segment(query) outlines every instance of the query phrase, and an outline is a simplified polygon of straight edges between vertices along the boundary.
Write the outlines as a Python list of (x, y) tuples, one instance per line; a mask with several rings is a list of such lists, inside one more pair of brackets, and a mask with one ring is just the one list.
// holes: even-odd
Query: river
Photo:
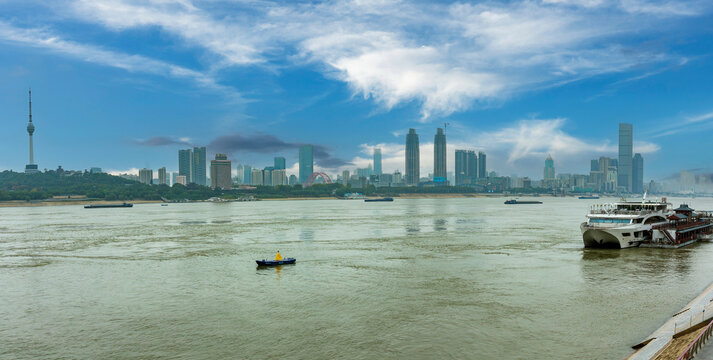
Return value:
[[(392, 204), (333, 200), (269, 201), (234, 203), (141, 204), (130, 208), (84, 210), (81, 206), (57, 206), (0, 208), (0, 358), (174, 358), (195, 359), (280, 357), (301, 359), (448, 358), (534, 358), (585, 359), (622, 358), (631, 352), (629, 347), (644, 339), (713, 281), (713, 244), (703, 243), (676, 250), (652, 249), (600, 250), (583, 249), (579, 227), (589, 206), (615, 199), (588, 200), (543, 197), (543, 205), (503, 205), (504, 198), (397, 199)], [(278, 249), (286, 257), (297, 257), (297, 264), (268, 269), (257, 268), (254, 259), (272, 258)], [(686, 199), (693, 208), (713, 209), (713, 199)], [(674, 207), (683, 200), (672, 199)]]

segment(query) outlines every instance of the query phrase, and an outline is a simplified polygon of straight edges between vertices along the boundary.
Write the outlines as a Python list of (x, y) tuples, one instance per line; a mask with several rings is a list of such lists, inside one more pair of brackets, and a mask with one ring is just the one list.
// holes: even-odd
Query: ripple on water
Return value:
[(22, 268), (39, 267), (47, 265), (51, 263), (50, 259), (29, 256), (2, 256), (0, 259), (0, 268)]

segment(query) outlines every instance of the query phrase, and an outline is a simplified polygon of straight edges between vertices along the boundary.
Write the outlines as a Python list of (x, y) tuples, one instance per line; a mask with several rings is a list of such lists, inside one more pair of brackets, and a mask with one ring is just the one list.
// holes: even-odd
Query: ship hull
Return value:
[(625, 248), (636, 247), (640, 245), (640, 241), (634, 241), (635, 239), (630, 235), (633, 233), (633, 229), (609, 228), (593, 228), (584, 223), (581, 226), (584, 247), (589, 248), (610, 248), (621, 249)]

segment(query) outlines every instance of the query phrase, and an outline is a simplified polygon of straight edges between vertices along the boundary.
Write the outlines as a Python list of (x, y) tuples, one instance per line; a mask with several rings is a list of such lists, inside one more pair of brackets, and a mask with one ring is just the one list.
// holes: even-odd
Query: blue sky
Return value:
[(368, 165), (372, 147), (382, 147), (385, 171), (403, 170), (404, 135), (411, 126), (421, 135), (422, 175), (432, 171), (432, 143), (436, 128), (448, 123), (449, 172), (453, 170), (453, 153), (456, 147), (486, 151), (489, 171), (541, 178), (546, 154), (553, 156), (557, 172), (588, 173), (589, 159), (616, 155), (618, 122), (633, 123), (635, 147), (645, 158), (645, 179), (660, 179), (685, 169), (710, 170), (710, 141), (713, 131), (713, 6), (710, 1), (574, 0), (447, 2), (363, 0), (321, 2), (317, 1), (63, 0), (54, 1), (0, 0), (0, 152), (0, 169), (22, 170), (27, 161), (27, 88), (32, 86), (36, 160), (41, 168), (86, 169), (95, 165), (111, 171), (128, 171), (143, 167), (177, 169), (177, 149), (192, 145), (209, 146), (209, 153), (228, 151), (234, 163), (269, 166), (273, 156), (284, 156), (296, 171), (297, 146), (307, 143), (318, 144), (317, 168), (333, 173)]

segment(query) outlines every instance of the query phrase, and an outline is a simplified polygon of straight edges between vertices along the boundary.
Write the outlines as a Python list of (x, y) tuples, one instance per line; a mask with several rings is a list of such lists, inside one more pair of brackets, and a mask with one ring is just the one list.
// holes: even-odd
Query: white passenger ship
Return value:
[(623, 200), (615, 203), (598, 205), (593, 205), (587, 216), (587, 221), (580, 226), (582, 232), (584, 247), (626, 248), (639, 246), (643, 242), (651, 242), (652, 228), (668, 224), (668, 219), (674, 212), (670, 208), (664, 197), (661, 201), (645, 201), (631, 202)]

